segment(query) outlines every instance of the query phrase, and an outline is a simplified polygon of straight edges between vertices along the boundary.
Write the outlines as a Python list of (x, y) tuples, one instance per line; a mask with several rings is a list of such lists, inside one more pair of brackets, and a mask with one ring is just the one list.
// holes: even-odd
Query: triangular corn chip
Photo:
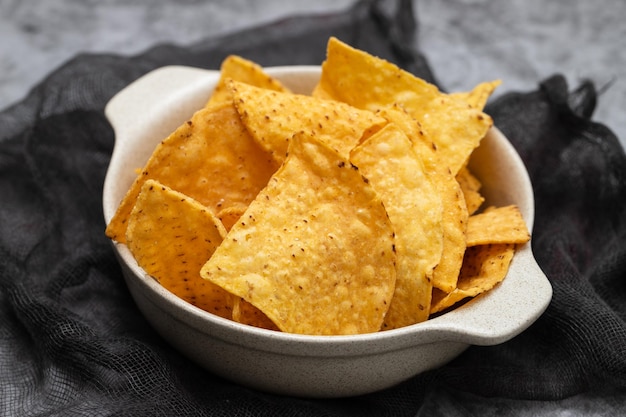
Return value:
[(262, 89), (232, 81), (231, 85), (234, 103), (244, 124), (252, 135), (265, 150), (272, 153), (278, 162), (284, 160), (287, 153), (289, 140), (295, 133), (304, 132), (334, 149), (346, 158), (353, 147), (386, 124), (386, 120), (368, 111), (362, 110), (340, 103), (297, 94), (291, 94)]
[(303, 133), (293, 138), (286, 161), (267, 186), (250, 205), (239, 222), (235, 223), (222, 244), (201, 270), (202, 277), (245, 299), (268, 316), (282, 331), (305, 334), (352, 334), (374, 332), (380, 329), (392, 298), (396, 276), (393, 228), (379, 197), (357, 169), (333, 150)]
[(442, 205), (437, 190), (425, 173), (422, 161), (413, 150), (411, 142), (405, 134), (394, 124), (389, 124), (353, 150), (350, 159), (361, 171), (380, 195), (393, 225), (398, 225), (396, 232), (397, 271), (396, 286), (390, 308), (385, 320), (383, 329), (393, 329), (425, 321), (429, 316), (433, 269), (439, 262), (443, 246), (442, 225)]
[(433, 292), (433, 296), (431, 310), (431, 314), (443, 311), (461, 301), (467, 298), (473, 297), (492, 289), (506, 277), (515, 249), (515, 245), (511, 244), (498, 244), (494, 245), (488, 245), (474, 246), (467, 249), (464, 262), (459, 277), (457, 287), (449, 293), (437, 290)]
[(129, 249), (140, 266), (164, 287), (182, 299), (202, 309), (226, 318), (231, 318), (233, 297), (221, 288), (200, 278), (200, 269), (221, 243), (226, 233), (220, 221), (205, 207), (191, 198), (153, 180), (148, 180), (143, 184), (135, 205), (129, 217), (126, 241)]
[(329, 97), (356, 107), (373, 111), (396, 104), (405, 109), (412, 116), (418, 120), (438, 149), (438, 157), (443, 165), (448, 166), (454, 176), (460, 170), (493, 123), (491, 117), (459, 98), (440, 92), (437, 87), (403, 70), (392, 63), (352, 47), (334, 38), (330, 38), (327, 47), (327, 56), (322, 66), (322, 76), (313, 93), (322, 97)]
[(470, 246), (507, 243), (522, 244), (530, 240), (530, 235), (525, 222), (517, 206), (513, 205), (499, 207), (490, 207), (483, 212), (469, 217), (467, 231), (467, 245)]

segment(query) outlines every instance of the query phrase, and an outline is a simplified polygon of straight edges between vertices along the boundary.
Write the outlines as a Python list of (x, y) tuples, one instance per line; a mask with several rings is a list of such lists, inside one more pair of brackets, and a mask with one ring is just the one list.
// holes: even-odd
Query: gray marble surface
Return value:
[[(626, 27), (626, 2), (622, 0), (509, 0), (416, 0), (416, 10), (420, 24), (418, 40), (441, 84), (449, 91), (468, 89), (486, 79), (499, 78), (504, 81), (496, 95), (507, 91), (534, 89), (539, 81), (557, 72), (564, 74), (573, 88), (583, 79), (591, 79), (602, 92), (594, 118), (610, 127), (618, 136), (622, 144), (626, 144)], [(250, 26), (265, 23), (296, 13), (324, 13), (340, 10), (352, 4), (355, 0), (299, 0), (287, 2), (283, 0), (181, 0), (0, 0), (0, 110), (24, 98), (31, 87), (68, 59), (80, 52), (114, 52), (122, 54), (136, 54), (158, 42), (192, 43), (213, 35), (228, 33)]]

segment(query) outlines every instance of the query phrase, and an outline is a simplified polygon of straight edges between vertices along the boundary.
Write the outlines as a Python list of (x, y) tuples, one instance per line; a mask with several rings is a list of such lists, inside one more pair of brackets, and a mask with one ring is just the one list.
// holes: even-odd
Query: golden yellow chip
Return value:
[(412, 116), (418, 120), (438, 149), (437, 155), (443, 165), (448, 165), (454, 176), (465, 163), (493, 123), (491, 117), (480, 110), (473, 108), (463, 100), (440, 92), (436, 87), (389, 62), (352, 47), (332, 37), (328, 42), (326, 59), (322, 65), (321, 79), (313, 94), (323, 97), (329, 97), (356, 107), (373, 111), (396, 104), (405, 109)]
[(440, 260), (443, 244), (442, 225), (442, 207), (438, 192), (424, 171), (423, 163), (413, 151), (411, 141), (395, 124), (389, 124), (353, 150), (350, 159), (360, 170), (381, 197), (392, 224), (396, 226), (396, 244), (397, 264), (396, 287), (390, 307), (384, 322), (383, 329), (394, 329), (428, 320), (432, 290), (431, 280), (434, 268)]
[(480, 214), (476, 214), (470, 217), (468, 221), (468, 225), (466, 234), (468, 246), (505, 243), (523, 244), (530, 240), (530, 235), (525, 222), (517, 206), (513, 205), (499, 207), (490, 207)]
[(468, 218), (467, 207), (459, 184), (455, 177), (449, 172), (438, 171), (432, 175), (442, 200), (443, 212), (442, 220), (443, 234), (443, 249), (440, 261), (434, 271), (433, 278), (433, 286), (447, 292), (455, 288), (466, 247), (466, 233)]
[(515, 245), (511, 244), (496, 244), (492, 245), (484, 245), (467, 248), (463, 265), (458, 281), (458, 286), (454, 290), (447, 294), (441, 291), (434, 291), (433, 296), (431, 310), (431, 314), (440, 312), (467, 298), (476, 296), (491, 289), (505, 278), (509, 268), (515, 249)]
[(287, 160), (260, 193), (201, 270), (202, 277), (219, 285), (235, 295), (243, 298), (262, 311), (284, 332), (325, 335), (366, 333), (379, 331), (393, 295), (396, 276), (393, 228), (380, 198), (356, 168), (332, 149), (304, 134), (293, 136)]
[(288, 92), (291, 91), (278, 80), (267, 74), (261, 66), (254, 62), (236, 55), (231, 55), (222, 61), (220, 69), (220, 78), (207, 104), (209, 106), (219, 103), (226, 102), (230, 102), (232, 99), (231, 93), (226, 84), (231, 79), (258, 87), (276, 91)]
[(481, 183), (470, 171), (465, 165), (457, 174), (456, 178), (460, 185), (464, 196), (469, 216), (470, 215), (474, 214), (482, 205), (485, 199), (480, 193)]
[(497, 87), (501, 84), (501, 80), (495, 80), (481, 83), (468, 92), (460, 92), (449, 94), (453, 97), (464, 101), (473, 108), (482, 110), (485, 106), (489, 98)]
[(200, 269), (222, 241), (226, 232), (219, 220), (205, 207), (196, 201), (153, 180), (148, 180), (143, 185), (129, 218), (126, 241), (129, 249), (140, 266), (164, 287), (182, 299), (202, 309), (225, 318), (231, 318), (232, 304), (232, 296), (217, 285), (200, 278)]
[(422, 80), (403, 70), (393, 63), (374, 56), (364, 51), (354, 48), (332, 36), (327, 43), (326, 59), (322, 64), (322, 71), (320, 80), (313, 93), (316, 96), (323, 94), (328, 97), (347, 103), (359, 108), (363, 108), (375, 111), (392, 105), (396, 103), (408, 110), (410, 114), (414, 115), (412, 111), (403, 104), (409, 101), (414, 106), (427, 107), (432, 99), (440, 95), (437, 87)]
[(241, 122), (239, 116), (232, 103), (226, 103), (201, 110), (158, 145), (121, 203), (106, 230), (107, 236), (119, 242), (124, 243), (127, 219), (142, 185), (148, 179), (155, 179), (167, 186), (195, 199), (215, 212), (234, 205), (242, 204), (247, 205), (265, 185), (278, 166), (271, 156), (257, 145)]
[(459, 183), (447, 167), (440, 164), (437, 155), (437, 147), (433, 145), (427, 134), (421, 127), (420, 123), (397, 105), (380, 109), (377, 113), (384, 117), (391, 123), (399, 127), (411, 140), (414, 151), (424, 163), (427, 175), (433, 185), (442, 206), (442, 213), (441, 226), (437, 231), (443, 233), (443, 246), (439, 246), (439, 241), (435, 239), (436, 245), (435, 250), (442, 248), (438, 264), (433, 272), (432, 282), (433, 286), (448, 292), (455, 288), (465, 249), (465, 233), (467, 225), (468, 215), (467, 207)]
[(325, 143), (346, 158), (353, 147), (386, 124), (386, 120), (368, 111), (360, 110), (342, 103), (296, 94), (290, 94), (262, 89), (233, 81), (231, 84), (234, 102), (244, 123), (252, 135), (264, 149), (272, 153), (278, 161), (283, 161), (287, 151), (289, 140), (294, 133), (301, 132), (314, 136), (317, 140)]

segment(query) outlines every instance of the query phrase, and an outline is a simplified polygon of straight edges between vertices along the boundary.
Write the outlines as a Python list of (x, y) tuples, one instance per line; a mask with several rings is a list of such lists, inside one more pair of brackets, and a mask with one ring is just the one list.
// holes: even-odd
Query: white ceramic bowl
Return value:
[[(389, 387), (427, 370), (442, 366), (472, 345), (493, 345), (507, 341), (524, 330), (542, 314), (551, 299), (551, 286), (535, 261), (529, 243), (517, 250), (505, 281), (491, 291), (448, 313), (419, 324), (385, 332), (350, 336), (310, 336), (281, 333), (243, 325), (212, 315), (181, 300), (163, 288), (139, 267), (125, 245), (114, 245), (129, 289), (139, 308), (155, 329), (180, 352), (214, 373), (247, 386), (275, 393), (309, 397), (341, 397), (369, 393)], [(106, 115), (115, 129), (116, 143), (104, 185), (103, 206), (105, 219), (108, 223), (136, 175), (134, 169), (143, 166), (156, 144), (204, 105), (218, 78), (218, 72), (171, 65), (154, 71), (130, 85), (114, 97), (106, 107)], [(534, 214), (533, 191), (525, 168), (517, 153), (503, 135), (494, 127), (473, 154), (470, 168), (483, 181), (483, 191), (488, 202), (496, 205), (517, 204), (531, 230)], [(319, 77), (320, 68), (308, 66), (266, 68), (267, 72), (276, 77), (296, 92), (309, 93)]]

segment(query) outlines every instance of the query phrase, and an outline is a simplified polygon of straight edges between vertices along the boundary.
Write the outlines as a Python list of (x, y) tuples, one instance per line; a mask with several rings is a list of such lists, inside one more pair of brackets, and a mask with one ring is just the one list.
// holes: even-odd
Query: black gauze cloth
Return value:
[(314, 400), (273, 395), (245, 388), (201, 369), (169, 346), (146, 322), (130, 297), (104, 229), (101, 201), (103, 181), (114, 142), (114, 134), (102, 111), (111, 96), (140, 76), (160, 66), (176, 64), (216, 69), (227, 54), (239, 54), (265, 65), (318, 64), (324, 60), (327, 38), (333, 35), (354, 46), (387, 59), (430, 82), (437, 82), (414, 43), (416, 23), (411, 1), (362, 1), (344, 12), (321, 16), (300, 16), (189, 46), (161, 45), (133, 58), (115, 55), (81, 55), (54, 71), (23, 100), (0, 115), (0, 416), (395, 416), (608, 415), (626, 415), (626, 156), (611, 130), (590, 120), (597, 96), (592, 84), (585, 83), (571, 91), (560, 74), (539, 83), (536, 91), (504, 94), (485, 109), (517, 149), (529, 170), (536, 196), (536, 220), (531, 245), (555, 292), (547, 311), (529, 329), (506, 343), (488, 347), (472, 347), (447, 365), (415, 377), (388, 390), (354, 398)]

